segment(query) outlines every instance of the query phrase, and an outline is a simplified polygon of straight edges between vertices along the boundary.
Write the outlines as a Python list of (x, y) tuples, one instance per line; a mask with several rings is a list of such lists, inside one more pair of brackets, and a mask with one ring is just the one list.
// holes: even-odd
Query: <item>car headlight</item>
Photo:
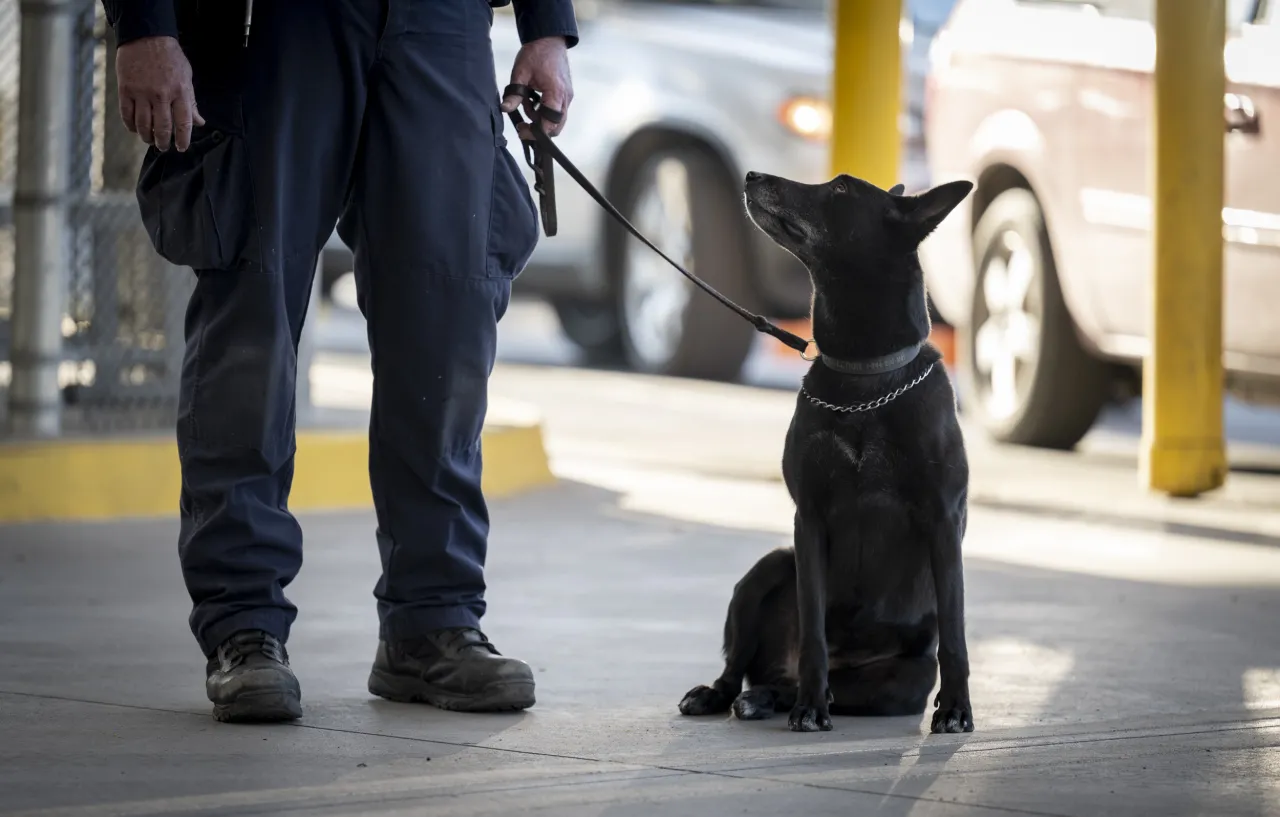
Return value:
[(830, 138), (832, 122), (830, 105), (824, 100), (813, 97), (799, 96), (788, 99), (780, 106), (778, 112), (779, 121), (791, 132), (804, 138), (816, 141), (824, 141)]

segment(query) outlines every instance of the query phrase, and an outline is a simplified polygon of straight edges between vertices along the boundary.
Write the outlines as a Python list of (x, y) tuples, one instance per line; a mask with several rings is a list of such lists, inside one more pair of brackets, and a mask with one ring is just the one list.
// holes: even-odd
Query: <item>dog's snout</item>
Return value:
[(764, 178), (763, 174), (753, 171), (749, 171), (746, 173), (745, 180), (746, 182), (750, 183), (758, 181)]

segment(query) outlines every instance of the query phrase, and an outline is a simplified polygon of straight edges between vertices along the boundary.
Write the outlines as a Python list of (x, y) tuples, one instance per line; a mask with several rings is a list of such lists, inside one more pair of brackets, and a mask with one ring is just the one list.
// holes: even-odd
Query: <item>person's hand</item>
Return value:
[(118, 47), (116, 68), (119, 91), (120, 115), (127, 129), (162, 151), (167, 151), (172, 143), (181, 152), (189, 147), (193, 126), (206, 124), (196, 107), (192, 82), (192, 69), (176, 38), (165, 36), (140, 38)]
[[(555, 123), (542, 119), (543, 130), (553, 137), (563, 130), (569, 106), (573, 97), (572, 83), (567, 55), (567, 46), (563, 37), (555, 36), (534, 40), (522, 46), (515, 59), (510, 83), (526, 85), (541, 94), (541, 107), (559, 111), (562, 115), (561, 122)], [(501, 107), (504, 113), (513, 112), (521, 103), (522, 97), (511, 95), (504, 97)], [(532, 120), (535, 106), (528, 100), (524, 100), (524, 111)], [(531, 134), (526, 133), (528, 126), (521, 126), (521, 138), (531, 138)]]

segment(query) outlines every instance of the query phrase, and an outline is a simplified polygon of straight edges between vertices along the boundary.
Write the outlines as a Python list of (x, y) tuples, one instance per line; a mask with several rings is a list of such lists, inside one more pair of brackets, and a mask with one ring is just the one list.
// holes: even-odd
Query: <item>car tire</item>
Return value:
[[(751, 350), (756, 332), (750, 324), (695, 286), (650, 249), (615, 225), (610, 225), (609, 260), (616, 301), (622, 351), (630, 368), (639, 372), (728, 382), (737, 379)], [(740, 201), (721, 163), (709, 151), (689, 146), (658, 149), (626, 171), (619, 181), (618, 207), (636, 227), (674, 259), (730, 299), (743, 304), (749, 293), (746, 221)]]
[(623, 361), (624, 355), (617, 311), (612, 301), (600, 304), (572, 299), (557, 298), (551, 302), (561, 328), (567, 338), (578, 348), (589, 365), (617, 365)]
[(1072, 448), (1089, 432), (1108, 396), (1109, 366), (1084, 350), (1060, 289), (1050, 242), (1038, 201), (1028, 189), (1012, 189), (998, 195), (984, 212), (974, 232), (975, 280), (969, 324), (960, 334), (961, 372), (969, 404), (990, 436), (1001, 442), (1061, 450)]

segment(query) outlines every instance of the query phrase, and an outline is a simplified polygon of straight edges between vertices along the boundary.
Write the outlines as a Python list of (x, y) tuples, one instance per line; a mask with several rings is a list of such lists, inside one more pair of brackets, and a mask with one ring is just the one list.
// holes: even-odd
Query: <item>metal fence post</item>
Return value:
[(15, 258), (12, 317), (12, 380), (9, 398), (9, 422), (14, 435), (57, 436), (61, 430), (61, 398), (59, 372), (62, 356), (62, 325), (69, 253), (67, 194), (70, 155), (73, 30), (76, 6), (66, 0), (21, 0), (21, 56), (19, 100), (18, 158), (14, 198)]
[[(92, 354), (95, 376), (86, 398), (98, 404), (109, 402), (112, 393), (120, 390), (122, 355), (116, 352), (120, 329), (120, 278), (118, 271), (123, 253), (118, 245), (129, 235), (115, 220), (97, 220), (86, 210), (84, 221), (91, 226), (94, 238), (92, 254), (88, 266), (91, 278), (89, 297), (92, 303), (92, 317), (85, 340)], [(102, 192), (106, 195), (132, 193), (145, 143), (127, 130), (119, 114), (120, 101), (116, 76), (116, 43), (114, 31), (107, 25), (103, 84), (102, 167)], [(80, 154), (92, 156), (92, 133), (91, 138), (83, 143)]]

